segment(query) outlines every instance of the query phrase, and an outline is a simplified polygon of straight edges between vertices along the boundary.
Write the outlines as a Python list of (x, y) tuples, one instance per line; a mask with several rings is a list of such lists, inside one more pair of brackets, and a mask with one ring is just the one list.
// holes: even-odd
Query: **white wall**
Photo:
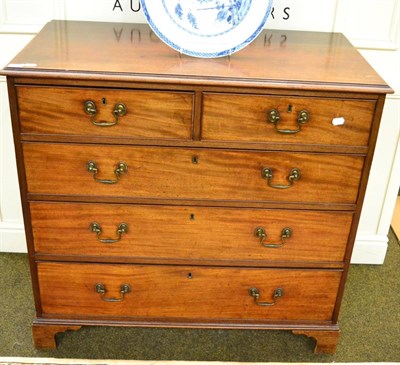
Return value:
[[(383, 117), (369, 183), (356, 241), (352, 262), (383, 264), (387, 246), (387, 235), (400, 181), (400, 70), (400, 38), (399, 34), (400, 12), (400, 0), (275, 0), (273, 17), (269, 18), (266, 28), (279, 29), (343, 32), (395, 91), (394, 95), (388, 96)], [(58, 19), (121, 22), (138, 22), (145, 23), (145, 19), (141, 12), (133, 12), (130, 7), (137, 8), (138, 0), (0, 0), (0, 67), (4, 66), (41, 28), (49, 20)], [(0, 251), (11, 252), (26, 252), (25, 244), (10, 121), (5, 80), (0, 77)]]

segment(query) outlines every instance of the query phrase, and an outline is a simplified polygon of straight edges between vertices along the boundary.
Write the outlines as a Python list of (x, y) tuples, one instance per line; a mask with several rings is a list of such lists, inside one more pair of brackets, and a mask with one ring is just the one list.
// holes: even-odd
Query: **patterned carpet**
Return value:
[[(248, 365), (252, 364), (261, 365), (303, 365), (307, 363), (275, 363), (271, 362), (265, 363), (235, 362), (207, 362), (173, 361), (141, 361), (107, 360), (95, 360), (73, 359), (62, 359), (40, 358), (0, 358), (0, 365), (67, 365), (65, 364), (74, 365), (204, 365), (208, 364), (223, 365)], [(376, 363), (369, 362), (367, 363), (335, 363), (335, 365), (342, 365), (340, 364), (367, 365), (377, 364), (386, 365), (400, 365), (400, 362), (394, 362)], [(311, 363), (314, 365), (324, 365), (321, 363)]]
[[(47, 358), (4, 357), (3, 357), (0, 357), (0, 365), (204, 365), (208, 364), (219, 365), (249, 365), (253, 364), (262, 365), (285, 365), (285, 363), (266, 363), (236, 362), (217, 362), (195, 361), (152, 361), (130, 360), (100, 360), (78, 359), (69, 359)], [(286, 363), (286, 365), (296, 365), (296, 363)], [(316, 363), (312, 365), (324, 365)], [(395, 365), (400, 365), (399, 364), (392, 363)], [(385, 363), (386, 365), (390, 363)], [(360, 365), (360, 363), (356, 364)]]

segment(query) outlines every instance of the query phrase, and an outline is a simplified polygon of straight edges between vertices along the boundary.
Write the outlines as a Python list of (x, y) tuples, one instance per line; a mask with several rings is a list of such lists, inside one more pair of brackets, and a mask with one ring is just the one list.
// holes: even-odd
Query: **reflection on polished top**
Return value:
[(221, 34), (227, 33), (235, 27), (240, 24), (247, 14), (253, 0), (240, 0), (233, 2), (229, 1), (201, 0), (177, 0), (173, 1), (169, 0), (162, 0), (163, 7), (170, 18), (176, 25), (188, 33), (206, 37), (215, 36)]
[(7, 75), (25, 75), (31, 77), (61, 77), (68, 72), (68, 77), (84, 78), (96, 77), (105, 80), (164, 82), (165, 78), (181, 84), (192, 84), (227, 85), (231, 82), (244, 86), (313, 89), (317, 83), (320, 89), (342, 91), (387, 93), (392, 91), (342, 34), (275, 30), (264, 30), (252, 44), (231, 56), (217, 59), (200, 59), (180, 54), (167, 46), (144, 24), (112, 23), (70, 21), (52, 21), (46, 25), (39, 34), (1, 73)]

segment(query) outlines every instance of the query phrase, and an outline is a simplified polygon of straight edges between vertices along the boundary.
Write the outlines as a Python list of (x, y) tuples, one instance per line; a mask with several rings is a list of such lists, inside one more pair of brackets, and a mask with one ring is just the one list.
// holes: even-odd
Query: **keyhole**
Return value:
[(193, 277), (192, 273), (190, 271), (187, 276), (188, 279), (192, 279)]
[(198, 156), (192, 156), (192, 163), (194, 164), (198, 164), (199, 160)]
[(195, 215), (194, 214), (190, 214), (190, 220), (195, 220)]
[(106, 105), (106, 98), (102, 98), (102, 104), (105, 105)]
[(293, 112), (292, 111), (293, 106), (291, 105), (289, 105), (287, 111), (289, 113)]

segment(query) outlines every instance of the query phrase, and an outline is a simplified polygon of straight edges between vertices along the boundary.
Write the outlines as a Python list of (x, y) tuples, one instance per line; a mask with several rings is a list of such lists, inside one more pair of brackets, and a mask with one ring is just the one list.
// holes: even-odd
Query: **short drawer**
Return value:
[[(298, 97), (205, 93), (203, 99), (202, 140), (219, 141), (312, 144), (325, 145), (367, 146), (376, 103), (372, 100), (346, 100), (331, 98), (304, 98)], [(344, 118), (344, 125), (333, 125), (334, 118)], [(279, 123), (270, 122), (275, 118), (279, 116)]]
[(47, 255), (87, 256), (128, 260), (157, 262), (171, 260), (177, 263), (184, 261), (196, 261), (200, 264), (205, 261), (215, 263), (266, 266), (273, 261), (299, 263), (331, 263), (342, 264), (353, 215), (352, 213), (229, 208), (130, 205), (126, 204), (99, 204), (30, 202), (30, 208), (36, 253)]
[(352, 204), (356, 202), (361, 174), (364, 160), (364, 156), (300, 153), (233, 151), (168, 148), (115, 146), (24, 143), (23, 148), (28, 189), (28, 193), (50, 194), (165, 199), (191, 199), (200, 200), (296, 202), (339, 203)]
[[(149, 319), (175, 318), (185, 320), (191, 319), (204, 320), (288, 320), (327, 321), (331, 320), (342, 272), (338, 270), (309, 270), (222, 268), (189, 266), (135, 265), (60, 263), (38, 262), (39, 285), (43, 315), (74, 316), (113, 316)], [(268, 306), (259, 305), (266, 303), (273, 304)]]
[[(104, 89), (53, 87), (17, 86), (18, 105), (21, 133), (25, 134), (42, 135), (46, 134), (105, 137), (113, 137), (147, 139), (190, 139), (192, 131), (193, 93), (184, 92), (138, 90)], [(121, 105), (125, 106), (125, 112)]]

